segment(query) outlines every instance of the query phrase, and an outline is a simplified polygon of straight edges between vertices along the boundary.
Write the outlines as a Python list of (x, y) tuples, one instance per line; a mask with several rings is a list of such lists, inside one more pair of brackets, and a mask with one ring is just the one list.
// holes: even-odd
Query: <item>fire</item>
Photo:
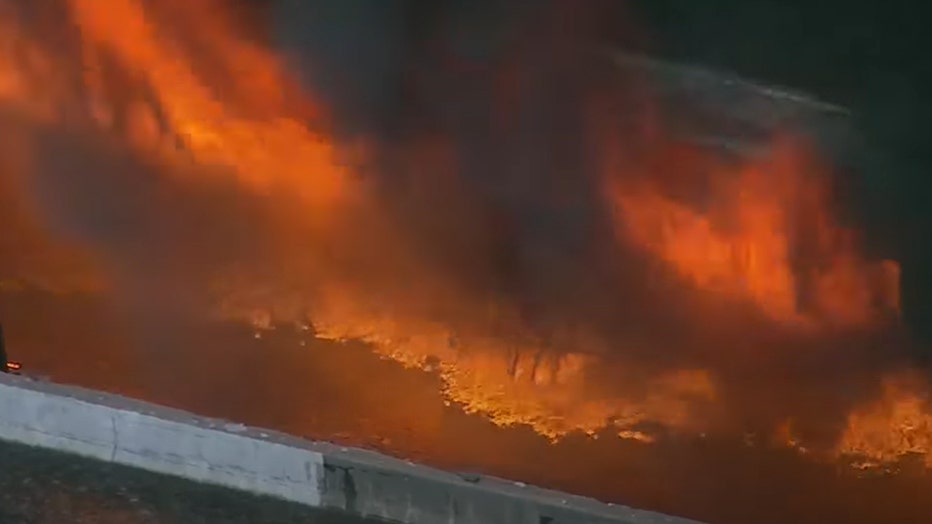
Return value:
[[(89, 90), (89, 110), (99, 125), (106, 127), (122, 125), (135, 146), (168, 154), (184, 150), (196, 163), (230, 169), (242, 183), (259, 191), (283, 190), (295, 192), (316, 210), (329, 211), (345, 192), (346, 171), (337, 163), (334, 144), (308, 127), (309, 121), (320, 116), (285, 73), (279, 60), (261, 47), (234, 36), (222, 11), (210, 2), (166, 2), (157, 7), (135, 0), (118, 0), (105, 5), (91, 0), (69, 0), (70, 13), (80, 32), (83, 83)], [(128, 97), (121, 116), (114, 102), (127, 97), (125, 91), (133, 86), (121, 85), (108, 78), (108, 61), (115, 61), (137, 85), (137, 97)], [(173, 27), (187, 24), (197, 32), (179, 32)]]
[[(317, 306), (306, 309), (284, 307), (277, 310), (277, 318), (312, 322), (319, 338), (337, 341), (364, 341), (377, 353), (409, 367), (438, 373), (442, 380), (444, 397), (467, 412), (482, 414), (498, 426), (526, 425), (553, 441), (573, 432), (592, 434), (614, 427), (620, 437), (647, 441), (652, 438), (648, 432), (636, 429), (643, 425), (660, 425), (674, 430), (699, 432), (705, 425), (700, 408), (716, 400), (717, 390), (713, 379), (706, 371), (690, 369), (672, 370), (652, 378), (642, 390), (623, 397), (601, 394), (587, 382), (587, 376), (602, 364), (599, 356), (591, 352), (599, 343), (574, 339), (578, 352), (555, 352), (534, 339), (518, 337), (501, 338), (479, 330), (457, 332), (448, 325), (419, 316), (408, 316), (396, 310), (390, 314), (360, 307), (362, 294), (331, 288), (325, 297), (318, 295)], [(239, 307), (230, 302), (226, 314), (252, 320), (258, 328), (268, 326), (269, 311)]]
[(709, 160), (694, 167), (696, 173), (682, 173), (683, 177), (708, 175), (707, 193), (678, 199), (669, 195), (669, 188), (658, 187), (649, 181), (630, 184), (610, 181), (610, 193), (620, 236), (659, 258), (693, 287), (753, 304), (773, 321), (799, 326), (812, 325), (861, 326), (895, 316), (899, 310), (899, 266), (892, 261), (871, 262), (858, 257), (853, 233), (834, 224), (829, 213), (824, 177), (800, 159), (798, 151), (778, 141), (766, 158), (730, 165)]
[[(261, 43), (241, 37), (218, 1), (68, 0), (29, 23), (14, 2), (0, 0), (0, 102), (25, 129), (48, 126), (104, 135), (159, 166), (159, 174), (186, 182), (198, 177), (226, 177), (269, 207), (272, 261), (219, 268), (201, 292), (216, 299), (216, 314), (265, 328), (285, 320), (313, 326), (320, 339), (365, 341), (380, 356), (439, 375), (446, 400), (501, 426), (526, 425), (553, 441), (574, 432), (596, 435), (604, 431), (649, 443), (659, 437), (655, 427), (694, 435), (708, 430), (724, 393), (713, 361), (660, 368), (624, 356), (632, 340), (615, 340), (589, 325), (551, 326), (546, 336), (535, 330), (513, 298), (462, 282), (417, 252), (417, 239), (387, 212), (355, 166), (375, 161), (328, 132), (328, 115), (309, 93), (292, 79), (280, 57)], [(769, 323), (794, 330), (881, 329), (899, 314), (899, 266), (893, 261), (873, 262), (859, 255), (855, 234), (833, 221), (826, 178), (795, 143), (776, 141), (764, 157), (733, 161), (698, 153), (678, 164), (672, 181), (655, 171), (678, 153), (666, 144), (644, 165), (614, 165), (605, 171), (606, 193), (619, 243), (638, 249), (689, 288), (742, 305), (751, 304)], [(836, 452), (889, 462), (908, 452), (929, 452), (929, 411), (914, 391), (892, 388), (879, 401), (852, 412)], [(28, 176), (31, 166), (28, 146), (0, 159), (4, 179)], [(788, 426), (777, 436), (804, 450)], [(402, 163), (426, 170), (424, 159), (413, 154)], [(27, 209), (23, 219), (38, 224), (42, 209)], [(28, 191), (4, 180), (4, 191), (19, 195)], [(605, 385), (594, 378), (608, 371), (615, 383)]]
[(911, 456), (919, 456), (927, 467), (932, 467), (932, 411), (929, 406), (927, 386), (915, 377), (893, 376), (884, 381), (881, 397), (858, 408), (849, 414), (845, 429), (835, 449), (837, 456), (853, 458), (860, 467), (894, 467), (901, 461)]

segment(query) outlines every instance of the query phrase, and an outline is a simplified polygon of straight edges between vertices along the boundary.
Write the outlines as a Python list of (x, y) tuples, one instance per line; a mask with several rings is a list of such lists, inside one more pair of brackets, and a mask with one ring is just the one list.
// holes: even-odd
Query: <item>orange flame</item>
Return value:
[(881, 397), (860, 407), (849, 414), (846, 426), (835, 449), (837, 455), (854, 459), (857, 466), (864, 467), (896, 467), (897, 463), (911, 455), (920, 456), (927, 467), (932, 467), (932, 411), (929, 406), (927, 388), (916, 377), (904, 376), (891, 376), (884, 381)]
[(622, 241), (631, 242), (657, 257), (694, 287), (754, 304), (771, 320), (796, 325), (830, 324), (844, 326), (861, 326), (899, 313), (899, 267), (894, 261), (869, 262), (858, 257), (851, 232), (834, 225), (829, 215), (824, 181), (818, 172), (798, 160), (798, 151), (778, 142), (767, 159), (731, 166), (708, 161), (695, 167), (694, 177), (710, 171), (707, 194), (699, 195), (700, 204), (669, 196), (666, 189), (651, 183), (625, 184), (612, 177), (609, 192)]
[[(655, 423), (680, 431), (701, 431), (709, 424), (706, 408), (722, 394), (714, 372), (693, 366), (649, 372), (634, 365), (626, 372), (641, 379), (642, 387), (600, 389), (588, 379), (605, 365), (606, 343), (593, 333), (569, 332), (559, 353), (535, 338), (509, 308), (438, 278), (404, 249), (403, 237), (373, 204), (361, 222), (377, 231), (362, 236), (391, 254), (371, 250), (372, 265), (413, 266), (417, 289), (389, 283), (396, 275), (384, 276), (373, 291), (353, 280), (351, 270), (316, 267), (323, 251), (345, 247), (334, 219), (367, 206), (349, 206), (364, 191), (340, 156), (347, 148), (321, 130), (326, 114), (291, 80), (278, 57), (260, 44), (239, 37), (216, 2), (144, 2), (140, 0), (62, 0), (79, 35), (77, 49), (54, 49), (18, 16), (12, 3), (0, 0), (0, 103), (34, 125), (64, 125), (77, 105), (99, 131), (109, 132), (138, 153), (159, 158), (167, 175), (223, 173), (257, 194), (295, 197), (300, 203), (293, 231), (270, 231), (298, 244), (310, 226), (321, 226), (329, 243), (312, 238), (311, 256), (285, 259), (261, 278), (246, 270), (231, 277), (217, 270), (218, 313), (266, 327), (277, 321), (312, 322), (322, 339), (366, 341), (380, 354), (408, 366), (438, 372), (446, 399), (501, 425), (525, 424), (552, 440), (575, 431), (593, 434), (607, 427), (622, 437), (649, 442), (656, 437), (640, 426)], [(656, 258), (684, 282), (704, 292), (753, 305), (770, 321), (795, 328), (851, 327), (879, 324), (899, 313), (898, 265), (891, 261), (871, 262), (857, 255), (853, 234), (830, 219), (826, 183), (791, 143), (775, 144), (767, 158), (732, 164), (699, 155), (689, 167), (706, 190), (687, 195), (678, 184), (662, 184), (651, 170), (612, 165), (605, 176), (619, 239)], [(929, 452), (929, 411), (914, 393), (898, 389), (851, 415), (838, 453), (863, 455), (879, 461), (893, 460), (908, 451)], [(455, 324), (433, 310), (435, 305), (452, 303), (461, 321)], [(24, 171), (30, 167), (3, 155), (3, 170)], [(657, 162), (663, 165), (676, 150), (664, 147)], [(507, 336), (488, 325), (506, 323)], [(180, 164), (204, 169), (174, 169)]]
[[(161, 133), (159, 119), (198, 163), (230, 168), (243, 183), (262, 191), (278, 188), (296, 192), (316, 209), (323, 205), (326, 210), (344, 195), (346, 172), (337, 164), (335, 148), (327, 139), (308, 128), (308, 119), (317, 115), (309, 111), (311, 105), (291, 83), (277, 58), (260, 47), (234, 37), (225, 24), (224, 14), (209, 2), (193, 3), (169, 2), (159, 11), (134, 0), (116, 0), (105, 5), (91, 0), (69, 0), (74, 20), (81, 31), (86, 86), (99, 86), (105, 83), (100, 65), (106, 57), (114, 57), (132, 75), (140, 79), (155, 99), (148, 104), (135, 102), (127, 116), (132, 129), (136, 129), (137, 146), (170, 148)], [(106, 124), (113, 118), (106, 93), (97, 88), (92, 101), (99, 123)], [(197, 30), (179, 35), (170, 28), (183, 21)], [(199, 52), (206, 56), (200, 60), (185, 39), (196, 33)], [(236, 92), (226, 98), (234, 103), (221, 101), (226, 79)], [(204, 76), (208, 57), (209, 67), (218, 71), (213, 78)]]

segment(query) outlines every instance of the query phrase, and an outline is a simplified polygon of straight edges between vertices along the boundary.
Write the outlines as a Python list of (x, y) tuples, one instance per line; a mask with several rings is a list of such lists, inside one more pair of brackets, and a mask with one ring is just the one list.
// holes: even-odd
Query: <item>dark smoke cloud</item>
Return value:
[[(419, 236), (414, 248), (429, 251), (428, 259), (444, 261), (443, 254), (477, 252), (476, 245), (463, 241), (462, 221), (445, 213), (448, 200), (437, 198), (416, 199), (405, 192), (419, 181), (411, 179), (402, 159), (416, 140), (440, 137), (453, 147), (456, 198), (474, 198), (490, 232), (508, 237), (480, 259), (501, 261), (485, 271), (499, 272), (497, 279), (513, 299), (523, 304), (532, 323), (545, 332), (554, 320), (584, 323), (619, 343), (614, 347), (622, 361), (632, 358), (657, 367), (694, 364), (715, 367), (723, 378), (738, 417), (751, 425), (765, 425), (794, 411), (835, 429), (852, 403), (872, 393), (879, 369), (896, 365), (900, 357), (889, 341), (860, 336), (799, 340), (764, 327), (757, 319), (738, 316), (737, 327), (717, 330), (689, 322), (690, 306), (683, 306), (682, 289), (673, 298), (643, 285), (644, 260), (609, 244), (604, 205), (597, 195), (597, 166), (590, 108), (593, 100), (615, 102), (601, 105), (599, 117), (643, 132), (644, 116), (638, 105), (650, 101), (624, 91), (644, 79), (606, 75), (613, 67), (591, 50), (610, 43), (643, 44), (632, 28), (637, 26), (617, 2), (324, 2), (285, 0), (274, 8), (273, 25), (276, 38), (316, 92), (324, 93), (348, 132), (378, 137), (383, 161), (377, 176), (385, 179), (406, 230)], [(764, 389), (784, 390), (791, 382), (800, 395), (786, 395), (784, 404), (768, 402)], [(806, 358), (785, 358), (789, 347), (799, 348)], [(636, 149), (640, 137), (622, 134), (629, 148)], [(829, 378), (826, 369), (838, 370)]]
[[(515, 258), (553, 261), (522, 268), (527, 271), (574, 271), (576, 276), (541, 274), (536, 281), (567, 282), (588, 290), (579, 266), (588, 262), (568, 260), (565, 254), (584, 255), (601, 218), (592, 183), (596, 165), (588, 165), (586, 107), (595, 85), (590, 60), (578, 61), (598, 30), (596, 2), (583, 6), (565, 2), (442, 1), (438, 2), (303, 2), (286, 0), (273, 7), (274, 34), (315, 92), (322, 93), (348, 132), (378, 137), (380, 165), (377, 174), (396, 201), (395, 209), (410, 231), (439, 220), (448, 227), (419, 232), (429, 238), (418, 246), (432, 251), (431, 258), (460, 259), (477, 246), (450, 245), (456, 238), (471, 238), (477, 234), (455, 229), (476, 218), (501, 234), (510, 228), (519, 244)], [(450, 150), (453, 162), (433, 167), (453, 177), (455, 186), (444, 196), (471, 201), (472, 217), (451, 217), (445, 199), (416, 199), (410, 195), (423, 181), (411, 176), (412, 158), (422, 144), (437, 141)], [(525, 277), (513, 274), (504, 279), (516, 281)]]
[[(328, 2), (284, 0), (273, 7), (274, 36), (291, 56), (296, 68), (335, 112), (337, 131), (348, 137), (363, 137), (376, 147), (368, 173), (404, 242), (398, 247), (380, 243), (367, 231), (348, 230), (349, 260), (343, 274), (388, 295), (416, 284), (420, 273), (438, 276), (476, 294), (499, 294), (520, 306), (526, 323), (545, 339), (558, 323), (581, 325), (611, 341), (599, 382), (616, 389), (617, 371), (633, 360), (648, 370), (692, 366), (714, 368), (725, 382), (726, 399), (739, 425), (764, 426), (794, 412), (835, 428), (850, 404), (868, 392), (888, 359), (876, 355), (884, 340), (798, 340), (770, 328), (752, 314), (735, 314), (743, 322), (712, 329), (696, 324), (681, 290), (653, 289), (644, 278), (646, 260), (613, 242), (599, 183), (601, 137), (592, 129), (593, 113), (613, 127), (616, 121), (641, 131), (641, 98), (630, 94), (606, 58), (593, 51), (612, 30), (604, 24), (609, 3), (456, 1), (392, 2), (388, 1)], [(300, 233), (288, 237), (295, 244), (284, 246), (267, 235), (276, 228), (275, 201), (247, 193), (220, 177), (166, 176), (158, 163), (133, 153), (117, 137), (75, 129), (36, 129), (34, 193), (52, 229), (94, 248), (115, 278), (116, 298), (156, 361), (197, 339), (198, 323), (207, 311), (204, 283), (232, 261), (265, 269), (315, 256), (316, 245), (300, 247)], [(796, 392), (777, 405), (762, 398), (790, 384)], [(827, 381), (846, 386), (841, 393), (810, 399)], [(805, 358), (778, 358), (789, 346), (800, 346)], [(419, 307), (455, 312), (457, 307), (430, 302)], [(635, 150), (639, 137), (622, 135)], [(554, 346), (553, 352), (579, 349)]]
[(364, 0), (353, 2), (332, 2), (283, 0), (272, 4), (273, 39), (286, 49), (296, 67), (310, 84), (336, 108), (351, 131), (371, 132), (375, 129), (402, 126), (401, 120), (424, 118), (425, 104), (425, 93), (414, 93), (417, 77), (435, 68), (449, 65), (437, 63), (438, 53), (451, 44), (457, 48), (448, 51), (461, 53), (461, 58), (488, 66), (507, 34), (508, 26), (516, 23), (516, 15), (506, 16), (509, 10), (527, 10), (528, 2), (517, 2), (509, 9), (494, 0), (471, 2), (449, 0), (434, 2), (414, 0), (392, 1)]

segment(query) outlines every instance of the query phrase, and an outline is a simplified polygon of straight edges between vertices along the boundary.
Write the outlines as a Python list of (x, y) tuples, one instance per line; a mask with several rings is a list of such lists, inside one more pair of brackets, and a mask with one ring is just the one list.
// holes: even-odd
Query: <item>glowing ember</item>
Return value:
[(838, 455), (854, 458), (862, 467), (879, 466), (889, 467), (911, 455), (921, 456), (927, 466), (932, 467), (932, 411), (929, 407), (926, 388), (913, 377), (890, 377), (885, 381), (881, 398), (870, 402), (853, 411), (849, 416), (846, 427), (835, 450)]
[(493, 423), (503, 426), (526, 424), (548, 438), (555, 439), (575, 431), (591, 434), (608, 427), (621, 428), (620, 437), (644, 434), (630, 429), (644, 423), (662, 424), (670, 428), (687, 430), (702, 426), (691, 407), (715, 400), (715, 387), (707, 373), (700, 371), (674, 371), (652, 380), (645, 398), (602, 398), (586, 384), (587, 373), (600, 364), (599, 358), (581, 353), (548, 353), (543, 347), (504, 341), (489, 337), (456, 342), (456, 335), (439, 325), (388, 317), (371, 317), (370, 322), (359, 322), (365, 317), (357, 313), (343, 316), (345, 324), (329, 323), (327, 313), (316, 316), (320, 337), (340, 340), (351, 339), (362, 340), (372, 344), (374, 350), (405, 365), (439, 373), (444, 382), (443, 391), (448, 400), (461, 405), (466, 411), (486, 415)]

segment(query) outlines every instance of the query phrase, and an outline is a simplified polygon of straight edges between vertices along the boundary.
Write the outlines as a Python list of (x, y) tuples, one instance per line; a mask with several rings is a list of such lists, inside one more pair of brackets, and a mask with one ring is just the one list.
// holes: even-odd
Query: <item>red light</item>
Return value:
[(7, 362), (7, 369), (11, 371), (17, 371), (21, 370), (22, 367), (20, 363), (16, 362)]

